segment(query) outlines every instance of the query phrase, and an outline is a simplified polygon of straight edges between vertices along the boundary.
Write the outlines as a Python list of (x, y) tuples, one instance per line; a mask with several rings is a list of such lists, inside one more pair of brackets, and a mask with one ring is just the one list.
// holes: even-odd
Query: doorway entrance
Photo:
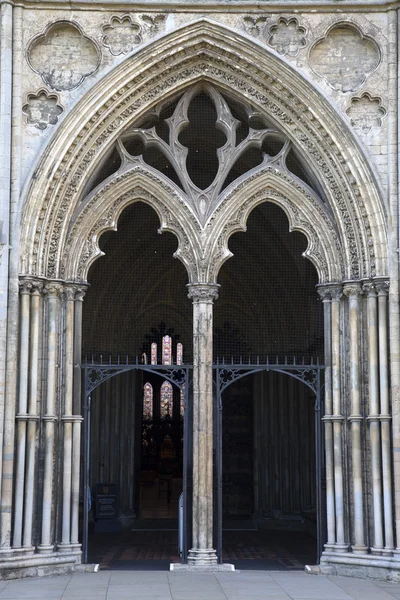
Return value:
[[(187, 447), (190, 443), (191, 417), (189, 394), (191, 377), (191, 307), (185, 295), (187, 278), (184, 266), (173, 258), (177, 240), (170, 233), (161, 237), (157, 234), (159, 223), (156, 213), (144, 203), (135, 203), (123, 212), (118, 223), (118, 233), (108, 232), (100, 239), (105, 258), (94, 265), (89, 277), (91, 285), (84, 308), (83, 327), (84, 418), (85, 422), (84, 443), (83, 498), (87, 498), (88, 508), (82, 515), (84, 559), (111, 568), (145, 568), (149, 561), (165, 568), (186, 556), (190, 539), (185, 537), (178, 543), (179, 500), (182, 493), (187, 500), (191, 492), (184, 493), (188, 486), (189, 455)], [(191, 516), (186, 504), (181, 509), (181, 519), (189, 520)], [(191, 527), (185, 527), (188, 536)]]
[(323, 521), (324, 467), (321, 426), (323, 379), (323, 327), (321, 306), (316, 293), (317, 276), (313, 265), (301, 257), (308, 243), (301, 234), (290, 232), (287, 220), (282, 210), (272, 204), (264, 204), (257, 207), (248, 218), (246, 235), (233, 235), (229, 245), (234, 256), (222, 267), (220, 274), (220, 298), (215, 304), (214, 348), (217, 357), (216, 374), (215, 444), (216, 454), (215, 488), (217, 492), (215, 529), (218, 558), (219, 562), (231, 562), (240, 568), (299, 568), (319, 561), (325, 539), (325, 525)]

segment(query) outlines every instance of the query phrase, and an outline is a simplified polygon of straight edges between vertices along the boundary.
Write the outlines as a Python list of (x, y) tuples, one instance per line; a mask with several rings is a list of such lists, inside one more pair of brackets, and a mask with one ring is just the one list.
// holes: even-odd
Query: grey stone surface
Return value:
[(12, 600), (34, 598), (58, 600), (385, 600), (400, 599), (400, 584), (381, 581), (363, 580), (349, 577), (325, 576), (311, 576), (301, 572), (247, 571), (227, 573), (179, 573), (143, 571), (104, 571), (96, 574), (82, 573), (68, 576), (48, 577), (37, 580), (30, 579), (1, 583), (0, 600), (7, 599)]

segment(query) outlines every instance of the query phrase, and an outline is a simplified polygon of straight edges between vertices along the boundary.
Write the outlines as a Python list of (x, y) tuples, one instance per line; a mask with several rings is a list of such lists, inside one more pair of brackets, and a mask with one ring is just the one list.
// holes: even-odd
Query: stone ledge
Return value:
[(36, 577), (60, 574), (65, 574), (72, 573), (76, 571), (94, 572), (98, 572), (98, 565), (81, 565), (81, 552), (62, 553), (54, 552), (50, 554), (31, 554), (27, 556), (13, 555), (6, 557), (0, 555), (0, 579), (7, 580), (29, 577)]
[(352, 555), (351, 553), (323, 552), (320, 565), (305, 565), (305, 572), (312, 575), (324, 575), (331, 576), (333, 575), (384, 580), (396, 582), (400, 582), (400, 559), (396, 557), (365, 555)]

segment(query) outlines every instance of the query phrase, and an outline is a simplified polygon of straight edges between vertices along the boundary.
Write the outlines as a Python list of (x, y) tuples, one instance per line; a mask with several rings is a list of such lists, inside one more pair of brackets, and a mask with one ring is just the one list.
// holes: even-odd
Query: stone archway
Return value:
[[(72, 561), (79, 560), (80, 545), (77, 535), (77, 514), (79, 466), (71, 474), (80, 446), (79, 368), (81, 304), (89, 266), (99, 253), (98, 238), (105, 229), (115, 228), (122, 209), (138, 199), (149, 203), (159, 213), (161, 228), (175, 233), (179, 242), (177, 253), (190, 274), (189, 294), (194, 304), (194, 331), (195, 451), (206, 458), (203, 471), (195, 474), (192, 565), (215, 565), (216, 559), (212, 541), (212, 434), (209, 425), (212, 402), (212, 303), (218, 297), (217, 272), (229, 255), (228, 242), (231, 233), (244, 228), (249, 212), (265, 199), (279, 204), (287, 213), (292, 227), (304, 232), (310, 244), (305, 253), (317, 266), (325, 308), (326, 386), (326, 433), (328, 493), (328, 538), (326, 561), (339, 564), (343, 553), (364, 556), (370, 545), (376, 554), (391, 554), (394, 547), (391, 498), (391, 458), (380, 471), (380, 459), (390, 456), (387, 335), (386, 326), (388, 244), (382, 199), (371, 168), (347, 126), (328, 101), (277, 54), (228, 29), (202, 19), (161, 38), (149, 48), (134, 54), (105, 78), (70, 113), (44, 153), (27, 190), (22, 221), (20, 263), (22, 316), (19, 324), (21, 343), (20, 365), (29, 368), (23, 342), (30, 335), (35, 351), (29, 367), (37, 375), (39, 350), (42, 346), (47, 366), (45, 402), (46, 451), (41, 536), (38, 551), (53, 558), (54, 546)], [(242, 177), (199, 213), (185, 194), (145, 163), (124, 159), (121, 169), (84, 198), (86, 184), (117, 140), (148, 112), (196, 83), (211, 90), (214, 86), (268, 118), (301, 154), (320, 184), (320, 195), (276, 164), (266, 164)], [(366, 481), (361, 454), (362, 405), (366, 405), (359, 364), (361, 287), (367, 292), (367, 324), (371, 444), (374, 504), (374, 542), (367, 543), (364, 519)], [(25, 512), (32, 513), (32, 499), (23, 495), (33, 477), (36, 450), (32, 447), (26, 471), (22, 458), (17, 460), (14, 549), (32, 553), (32, 525), (23, 521)], [(64, 439), (62, 541), (52, 534), (54, 425), (61, 420)], [(28, 371), (21, 368), (20, 395), (16, 411), (20, 436), (30, 427), (36, 435), (36, 408), (26, 384)], [(351, 421), (352, 461), (345, 462), (343, 450), (346, 417)], [(48, 336), (41, 344), (37, 325), (40, 306), (44, 305)], [(62, 391), (57, 386), (57, 340), (62, 340), (61, 372), (66, 384)], [(343, 488), (347, 480), (354, 491), (354, 501), (346, 512)], [(63, 415), (54, 415), (56, 403), (62, 401)], [(195, 436), (205, 425), (208, 436)], [(47, 292), (47, 301), (42, 300), (42, 288)]]

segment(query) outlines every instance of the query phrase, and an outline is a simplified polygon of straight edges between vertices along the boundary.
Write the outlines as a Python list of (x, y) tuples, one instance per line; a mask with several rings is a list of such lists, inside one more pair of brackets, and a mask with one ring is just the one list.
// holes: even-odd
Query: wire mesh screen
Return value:
[(308, 245), (304, 235), (298, 232), (289, 233), (289, 223), (283, 210), (271, 203), (266, 202), (256, 208), (249, 216), (246, 233), (239, 233), (232, 236), (229, 246), (234, 255), (222, 267), (218, 281), (221, 286), (219, 298), (214, 305), (214, 355), (219, 361), (251, 362), (270, 360), (284, 360), (286, 356), (299, 361), (323, 358), (323, 310), (315, 287), (318, 282), (316, 270), (310, 261), (301, 255)]
[(105, 254), (92, 265), (89, 274), (90, 287), (85, 298), (83, 310), (83, 350), (84, 358), (104, 361), (122, 359), (132, 361), (146, 353), (150, 364), (151, 344), (156, 342), (158, 351), (158, 363), (162, 363), (162, 337), (168, 334), (172, 339), (172, 361), (176, 361), (176, 346), (179, 341), (183, 346), (183, 362), (192, 362), (192, 305), (188, 298), (186, 285), (188, 281), (186, 269), (178, 259), (172, 258), (177, 246), (177, 240), (172, 233), (158, 234), (160, 223), (157, 215), (150, 206), (140, 202), (132, 205), (123, 212), (118, 223), (118, 232), (104, 232), (99, 244)]

